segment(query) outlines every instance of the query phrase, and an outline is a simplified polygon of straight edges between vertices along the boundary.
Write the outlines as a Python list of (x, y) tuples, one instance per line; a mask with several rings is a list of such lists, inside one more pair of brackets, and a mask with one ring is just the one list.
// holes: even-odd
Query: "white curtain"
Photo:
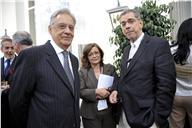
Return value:
[(173, 8), (173, 9), (171, 13), (171, 18), (175, 19), (177, 22), (173, 31), (172, 35), (174, 40), (175, 40), (178, 29), (178, 28), (180, 25), (184, 20), (189, 18), (192, 17), (192, 0), (178, 0), (180, 1), (172, 2), (169, 4), (174, 7)]

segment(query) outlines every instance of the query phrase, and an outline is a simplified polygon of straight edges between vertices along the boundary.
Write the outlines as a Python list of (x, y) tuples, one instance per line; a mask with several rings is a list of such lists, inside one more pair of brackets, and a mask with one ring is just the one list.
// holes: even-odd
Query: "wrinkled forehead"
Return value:
[(120, 17), (120, 21), (125, 20), (134, 19), (138, 19), (133, 12), (128, 12)]
[(0, 44), (3, 46), (14, 46), (13, 42), (11, 41), (4, 41)]

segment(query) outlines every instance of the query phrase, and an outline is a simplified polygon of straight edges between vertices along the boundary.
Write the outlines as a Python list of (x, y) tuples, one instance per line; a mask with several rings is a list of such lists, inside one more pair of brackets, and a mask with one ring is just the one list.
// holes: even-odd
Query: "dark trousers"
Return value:
[(105, 113), (107, 114), (97, 115), (95, 119), (92, 119), (82, 118), (84, 128), (116, 128), (116, 123), (114, 119), (115, 118), (113, 118), (111, 113)]
[(184, 128), (192, 128), (192, 126), (190, 126), (189, 119), (188, 120), (188, 115), (186, 115), (185, 119), (185, 123)]
[(11, 120), (11, 116), (9, 104), (8, 96), (9, 94), (9, 90), (3, 90), (1, 94), (1, 128), (11, 128), (11, 123), (12, 125)]

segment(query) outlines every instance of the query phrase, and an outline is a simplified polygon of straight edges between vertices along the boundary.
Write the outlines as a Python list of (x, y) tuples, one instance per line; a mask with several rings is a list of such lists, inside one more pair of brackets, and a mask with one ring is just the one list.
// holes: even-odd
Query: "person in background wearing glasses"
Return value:
[[(72, 42), (74, 35), (76, 20), (72, 13), (67, 9), (59, 9), (53, 13), (50, 19), (50, 23), (48, 29), (52, 39), (43, 45), (25, 49), (20, 52), (17, 59), (15, 69), (13, 80), (13, 86), (10, 91), (9, 99), (10, 103), (10, 109), (11, 109), (18, 128), (80, 128), (79, 102), (79, 98), (80, 82), (78, 70), (79, 66), (78, 60), (68, 49)], [(71, 75), (71, 77), (67, 76)]]
[[(81, 84), (80, 89), (80, 97), (82, 100), (80, 111), (82, 118), (84, 128), (116, 128), (116, 123), (112, 115), (112, 105), (108, 102), (108, 98), (110, 94), (110, 90), (108, 90), (108, 88), (101, 87), (103, 88), (97, 88), (98, 81), (100, 74), (103, 74), (116, 77), (115, 67), (110, 64), (104, 64), (103, 61), (104, 52), (103, 51), (96, 43), (90, 43), (85, 46), (83, 51), (83, 55), (81, 59), (82, 65), (79, 72), (80, 76), (80, 80)], [(102, 109), (101, 110), (98, 106), (98, 102), (101, 100), (106, 100), (107, 102), (107, 107)]]
[[(119, 125), (122, 128), (169, 128), (168, 118), (172, 109), (172, 105), (175, 92), (176, 84), (176, 78), (175, 67), (173, 59), (170, 50), (169, 44), (166, 40), (156, 37), (145, 34), (142, 30), (143, 26), (143, 22), (140, 15), (138, 11), (134, 9), (130, 9), (122, 12), (120, 16), (120, 22), (123, 33), (130, 43), (124, 50), (122, 59), (121, 64), (119, 83), (112, 88), (116, 89), (111, 93), (110, 98), (110, 103), (117, 103), (118, 97), (122, 105), (122, 114)], [(115, 88), (118, 87), (118, 89)]]

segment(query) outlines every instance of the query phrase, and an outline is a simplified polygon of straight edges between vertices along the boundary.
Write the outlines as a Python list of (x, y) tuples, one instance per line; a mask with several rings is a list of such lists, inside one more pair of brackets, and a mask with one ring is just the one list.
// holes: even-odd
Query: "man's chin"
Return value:
[(132, 36), (131, 36), (127, 34), (127, 36), (126, 34), (127, 39), (131, 40), (132, 38)]
[(69, 47), (71, 44), (71, 42), (63, 42), (63, 46), (65, 47)]

